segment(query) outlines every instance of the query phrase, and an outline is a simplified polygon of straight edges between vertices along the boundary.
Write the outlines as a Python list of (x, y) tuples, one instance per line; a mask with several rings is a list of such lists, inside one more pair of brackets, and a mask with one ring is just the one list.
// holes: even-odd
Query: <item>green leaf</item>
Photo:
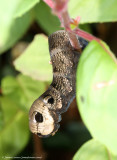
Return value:
[(19, 108), (25, 109), (23, 110), (29, 111), (29, 109), (31, 106), (31, 105), (35, 99), (36, 99), (44, 92), (45, 88), (45, 84), (42, 82), (34, 80), (27, 76), (19, 75), (20, 76), (15, 77), (17, 78), (9, 76), (4, 78), (2, 81), (2, 89), (3, 95), (6, 95), (7, 96), (17, 104), (21, 107)]
[(3, 111), (1, 105), (1, 100), (0, 102), (0, 132), (2, 130), (4, 123), (3, 115)]
[(58, 18), (53, 14), (52, 15), (52, 11), (42, 0), (37, 6), (36, 4), (35, 11), (35, 16), (37, 21), (42, 28), (47, 34), (51, 34), (56, 31), (59, 30), (60, 30), (60, 23)]
[(6, 96), (1, 96), (3, 97), (0, 97), (3, 113), (3, 115), (5, 122), (3, 127), (0, 133), (0, 157), (4, 157), (2, 158), (9, 156), (11, 157), (16, 155), (23, 150), (27, 143), (28, 143), (29, 137), (29, 132), (28, 119), (28, 115), (20, 110), (17, 108), (19, 108), (14, 101), (13, 101)]
[(1, 83), (2, 93), (3, 96), (0, 97), (1, 105), (0, 111), (2, 111), (0, 114), (2, 114), (2, 118), (3, 122), (1, 126), (0, 127), (0, 157), (10, 156), (11, 157), (16, 155), (25, 147), (28, 142), (29, 138), (29, 128), (28, 115), (27, 110), (29, 113), (29, 109), (34, 100), (37, 98), (44, 92), (45, 88), (45, 84), (42, 82), (34, 80), (27, 76), (22, 75), (18, 75), (16, 78), (14, 77), (9, 76), (4, 78)]
[(40, 0), (20, 0), (18, 6), (16, 10), (15, 17), (20, 17), (21, 16), (34, 7)]
[(9, 0), (3, 0), (5, 1), (1, 1), (0, 6), (0, 24), (1, 22), (0, 29), (0, 53), (2, 53), (8, 49), (16, 43), (16, 41), (20, 39), (26, 31), (30, 25), (32, 21), (32, 13), (30, 12), (26, 14), (20, 18), (16, 18), (15, 20), (14, 15), (15, 13), (19, 3), (19, 0), (13, 0), (7, 1)]
[(113, 156), (107, 149), (105, 146), (96, 140), (93, 139), (89, 141), (82, 146), (77, 152), (73, 158), (73, 160), (116, 160), (117, 158), (117, 156)]
[(50, 58), (48, 46), (48, 42), (47, 38), (43, 35), (36, 35), (33, 41), (20, 57), (14, 62), (15, 66), (16, 69), (24, 74), (25, 74), (37, 80), (48, 81), (52, 79), (52, 66), (49, 64)]
[[(80, 113), (82, 117), (83, 120), (91, 133), (93, 137), (100, 141), (108, 147), (113, 153), (117, 154), (117, 99), (116, 95), (117, 87), (117, 65), (115, 62), (109, 54), (96, 42), (92, 41), (84, 51), (82, 55), (78, 66), (77, 77), (77, 99), (79, 106)], [(106, 49), (107, 50), (112, 54), (111, 52), (106, 45), (104, 45)]]
[(71, 17), (74, 18), (78, 16), (82, 17), (81, 18), (80, 24), (81, 23), (86, 23), (103, 22), (108, 22), (117, 21), (117, 1), (115, 0), (110, 1), (108, 0), (95, 0), (97, 1), (89, 0), (70, 0), (68, 4), (69, 8), (68, 10), (70, 14)]

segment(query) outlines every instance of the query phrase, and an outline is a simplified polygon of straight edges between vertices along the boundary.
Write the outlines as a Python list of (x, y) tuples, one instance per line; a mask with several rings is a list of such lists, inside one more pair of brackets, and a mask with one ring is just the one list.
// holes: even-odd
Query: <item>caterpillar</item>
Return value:
[[(29, 125), (31, 132), (36, 134), (40, 137), (47, 137), (51, 135), (54, 135), (60, 126), (59, 122), (61, 121), (61, 114), (67, 111), (68, 108), (70, 104), (74, 98), (76, 93), (76, 71), (80, 55), (80, 53), (74, 49), (71, 45), (67, 34), (65, 30), (61, 30), (56, 32), (49, 36), (49, 48), (50, 54), (53, 70), (53, 80), (51, 84), (47, 90), (37, 99), (35, 100), (30, 109), (29, 114)], [(88, 42), (79, 36), (77, 39), (78, 39), (81, 49), (82, 50), (87, 46)]]

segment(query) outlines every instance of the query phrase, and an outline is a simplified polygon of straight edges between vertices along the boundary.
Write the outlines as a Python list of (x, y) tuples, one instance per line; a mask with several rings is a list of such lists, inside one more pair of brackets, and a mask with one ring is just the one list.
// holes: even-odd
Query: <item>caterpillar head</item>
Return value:
[(57, 102), (54, 102), (54, 98), (50, 95), (43, 96), (43, 95), (35, 101), (34, 102), (31, 107), (29, 114), (30, 116), (28, 117), (30, 117), (29, 121), (29, 125), (31, 132), (36, 134), (40, 137), (48, 137), (50, 135), (54, 135), (57, 130), (58, 130), (59, 126), (60, 126), (58, 122), (62, 121), (61, 120), (61, 118), (60, 114), (59, 114), (52, 109), (52, 105), (56, 103), (57, 106)]

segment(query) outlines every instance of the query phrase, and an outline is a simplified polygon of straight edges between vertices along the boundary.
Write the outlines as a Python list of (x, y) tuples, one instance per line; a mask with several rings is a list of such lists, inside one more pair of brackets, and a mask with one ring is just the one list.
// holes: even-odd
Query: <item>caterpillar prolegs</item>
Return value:
[[(61, 120), (61, 113), (66, 112), (70, 104), (74, 98), (75, 97), (76, 89), (76, 72), (78, 61), (79, 61), (80, 53), (74, 49), (71, 45), (67, 34), (65, 31), (61, 30), (56, 32), (49, 36), (49, 48), (50, 54), (53, 70), (53, 80), (47, 91), (42, 94), (39, 98), (35, 100), (30, 109), (29, 116), (29, 126), (31, 131), (41, 137), (47, 137), (50, 135), (54, 135), (60, 126), (59, 123)], [(78, 40), (82, 51), (85, 48), (88, 43), (87, 41), (80, 37), (78, 37)]]

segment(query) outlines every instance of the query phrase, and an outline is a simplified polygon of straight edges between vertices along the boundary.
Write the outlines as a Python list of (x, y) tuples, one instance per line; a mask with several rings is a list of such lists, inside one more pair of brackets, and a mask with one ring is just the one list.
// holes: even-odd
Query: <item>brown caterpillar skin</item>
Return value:
[[(73, 48), (70, 43), (68, 36), (66, 32), (61, 30), (54, 33), (49, 37), (49, 48), (51, 60), (53, 68), (53, 80), (47, 91), (42, 94), (37, 100), (35, 100), (30, 109), (29, 116), (29, 126), (31, 131), (41, 137), (47, 137), (50, 135), (54, 135), (60, 126), (59, 123), (61, 120), (61, 113), (66, 112), (70, 104), (74, 98), (75, 97), (76, 89), (76, 71), (78, 62), (80, 55), (80, 53)], [(78, 40), (81, 46), (81, 49), (84, 49), (88, 43), (87, 41), (80, 37), (78, 37)]]

